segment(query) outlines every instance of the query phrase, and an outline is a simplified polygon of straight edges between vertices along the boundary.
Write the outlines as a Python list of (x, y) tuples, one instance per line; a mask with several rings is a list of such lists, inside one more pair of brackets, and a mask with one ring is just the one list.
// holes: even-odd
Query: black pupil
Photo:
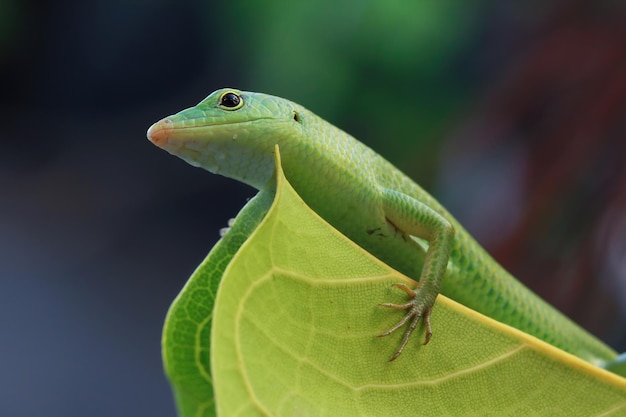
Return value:
[(239, 105), (240, 101), (240, 97), (237, 95), (233, 93), (226, 93), (221, 99), (221, 105), (225, 107), (230, 107), (228, 108), (236, 107)]

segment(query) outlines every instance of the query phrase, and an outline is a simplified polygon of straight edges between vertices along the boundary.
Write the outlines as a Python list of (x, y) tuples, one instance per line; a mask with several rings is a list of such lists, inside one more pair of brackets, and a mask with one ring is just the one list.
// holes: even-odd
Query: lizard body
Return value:
[(614, 360), (616, 353), (537, 296), (502, 268), (437, 201), (411, 179), (378, 154), (351, 136), (296, 103), (274, 96), (223, 88), (214, 92), (197, 105), (156, 122), (148, 131), (148, 138), (156, 145), (194, 165), (243, 182), (260, 190), (268, 186), (274, 167), (274, 146), (278, 143), (285, 176), (307, 204), (330, 224), (372, 254), (399, 271), (419, 282), (417, 289), (400, 286), (410, 297), (404, 305), (382, 304), (387, 307), (407, 310), (403, 320), (382, 335), (387, 335), (408, 323), (403, 341), (392, 360), (400, 354), (421, 319), (427, 328), (425, 344), (431, 335), (429, 317), (437, 295), (441, 293), (483, 314), (523, 331), (590, 362), (600, 364)]

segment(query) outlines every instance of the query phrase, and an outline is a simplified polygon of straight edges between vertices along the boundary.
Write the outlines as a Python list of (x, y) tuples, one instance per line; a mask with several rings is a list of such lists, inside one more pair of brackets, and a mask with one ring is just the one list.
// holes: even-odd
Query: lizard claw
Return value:
[(389, 335), (405, 325), (408, 321), (410, 323), (403, 337), (399, 348), (388, 361), (393, 361), (400, 355), (407, 344), (410, 337), (419, 323), (420, 319), (423, 319), (426, 332), (425, 338), (423, 344), (426, 345), (429, 341), (432, 335), (432, 331), (430, 321), (431, 308), (424, 305), (417, 292), (406, 285), (401, 283), (397, 283), (392, 285), (408, 294), (411, 299), (408, 303), (402, 304), (386, 303), (378, 304), (383, 307), (401, 310), (408, 310), (404, 317), (395, 325), (376, 337), (384, 337)]

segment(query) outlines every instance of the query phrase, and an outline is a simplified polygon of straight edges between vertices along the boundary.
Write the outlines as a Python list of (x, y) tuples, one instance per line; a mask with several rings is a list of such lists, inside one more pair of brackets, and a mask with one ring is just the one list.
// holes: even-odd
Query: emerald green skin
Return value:
[[(270, 187), (274, 164), (274, 146), (278, 144), (285, 176), (305, 202), (326, 221), (379, 259), (420, 283), (407, 305), (407, 322), (414, 326), (420, 318), (426, 320), (439, 292), (487, 316), (516, 328), (592, 363), (601, 364), (615, 358), (615, 352), (534, 294), (500, 266), (437, 201), (412, 180), (379, 155), (351, 136), (297, 104), (278, 97), (232, 89), (223, 89), (214, 92), (197, 105), (166, 118), (152, 127), (152, 133), (161, 130), (159, 140), (152, 140), (160, 147), (194, 165), (248, 184), (260, 190)], [(234, 108), (224, 104), (224, 96), (229, 93), (237, 95), (242, 100)], [(372, 329), (373, 334), (385, 329)]]

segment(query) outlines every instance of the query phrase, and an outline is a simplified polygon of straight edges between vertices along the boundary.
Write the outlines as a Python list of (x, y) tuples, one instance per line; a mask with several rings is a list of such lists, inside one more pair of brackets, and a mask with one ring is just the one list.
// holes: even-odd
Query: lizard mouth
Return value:
[(215, 123), (209, 123), (201, 125), (181, 126), (175, 126), (174, 121), (169, 118), (165, 118), (153, 124), (147, 131), (147, 137), (154, 145), (163, 148), (169, 144), (169, 139), (173, 137), (175, 131), (181, 131), (189, 129), (200, 129), (215, 126), (234, 125), (236, 124), (241, 125), (245, 125), (267, 120), (276, 120), (271, 117), (260, 117), (255, 119), (238, 121)]

